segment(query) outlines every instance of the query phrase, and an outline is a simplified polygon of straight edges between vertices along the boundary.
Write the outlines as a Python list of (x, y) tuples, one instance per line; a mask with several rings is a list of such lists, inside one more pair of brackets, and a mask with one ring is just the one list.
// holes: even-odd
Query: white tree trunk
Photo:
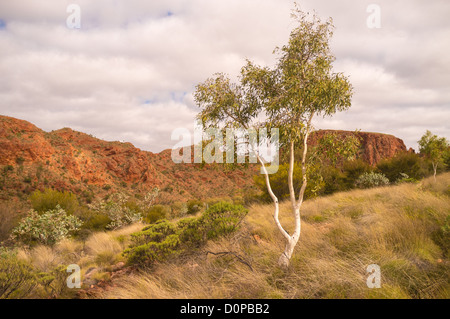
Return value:
[[(294, 232), (293, 235), (288, 238), (286, 244), (285, 249), (281, 256), (279, 258), (278, 262), (279, 266), (286, 268), (289, 267), (291, 257), (292, 257), (295, 248), (299, 240), (300, 236), (300, 224), (299, 224)], [(298, 221), (300, 221), (300, 211), (298, 208), (295, 212), (295, 215), (298, 216)], [(297, 221), (297, 216), (296, 218), (296, 223)]]
[(292, 210), (295, 220), (295, 227), (294, 231), (291, 235), (284, 229), (279, 220), (279, 204), (278, 199), (271, 189), (269, 176), (262, 159), (256, 152), (257, 158), (261, 164), (263, 172), (265, 176), (266, 183), (269, 194), (273, 201), (275, 207), (273, 216), (278, 229), (286, 240), (286, 244), (284, 252), (279, 258), (278, 262), (279, 266), (286, 268), (289, 267), (290, 261), (301, 234), (301, 221), (300, 210), (303, 200), (307, 184), (306, 167), (307, 142), (311, 127), (311, 122), (314, 114), (311, 114), (308, 122), (305, 128), (306, 132), (303, 141), (302, 170), (303, 180), (301, 188), (299, 193), (298, 200), (296, 199), (293, 181), (293, 175), (295, 162), (294, 147), (294, 141), (290, 141), (290, 155), (288, 179), (288, 183)]

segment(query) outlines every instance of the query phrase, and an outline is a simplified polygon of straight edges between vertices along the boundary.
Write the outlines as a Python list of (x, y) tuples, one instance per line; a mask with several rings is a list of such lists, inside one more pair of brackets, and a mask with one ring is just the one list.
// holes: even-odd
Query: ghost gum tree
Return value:
[(436, 177), (438, 165), (444, 163), (445, 156), (448, 156), (449, 152), (449, 148), (450, 146), (448, 142), (445, 137), (439, 137), (433, 134), (428, 130), (425, 133), (418, 142), (419, 146), (419, 152), (429, 158), (432, 164), (434, 180), (436, 181)]
[[(279, 266), (288, 267), (296, 245), (299, 241), (301, 230), (300, 212), (308, 180), (307, 173), (309, 163), (307, 159), (308, 152), (307, 141), (313, 128), (312, 121), (315, 116), (330, 116), (339, 111), (343, 111), (351, 107), (352, 86), (344, 74), (332, 72), (332, 64), (335, 59), (330, 50), (329, 43), (334, 28), (331, 18), (323, 22), (316, 14), (305, 13), (297, 8), (291, 14), (298, 24), (291, 32), (288, 44), (274, 50), (278, 57), (276, 65), (272, 68), (259, 66), (248, 60), (242, 68), (237, 83), (233, 83), (224, 73), (218, 73), (197, 86), (194, 95), (196, 103), (202, 109), (197, 118), (203, 123), (204, 129), (219, 127), (223, 129), (232, 127), (253, 128), (265, 128), (270, 132), (270, 128), (278, 128), (280, 146), (289, 150), (289, 167), (287, 180), (292, 212), (295, 219), (295, 228), (291, 234), (281, 224), (279, 218), (279, 200), (272, 190), (267, 170), (263, 158), (256, 152), (256, 157), (262, 166), (261, 170), (264, 175), (268, 192), (274, 204), (274, 222), (286, 241), (285, 248), (279, 259)], [(294, 164), (301, 163), (302, 173), (301, 186), (297, 194), (294, 189), (293, 180)], [(295, 149), (301, 149), (302, 161), (295, 161)]]

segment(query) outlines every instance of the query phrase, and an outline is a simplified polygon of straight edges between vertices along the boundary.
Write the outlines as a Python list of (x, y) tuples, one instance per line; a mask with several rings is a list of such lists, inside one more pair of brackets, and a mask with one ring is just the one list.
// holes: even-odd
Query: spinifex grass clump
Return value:
[(147, 226), (141, 231), (131, 235), (133, 243), (130, 246), (124, 253), (128, 258), (128, 262), (132, 264), (151, 264), (156, 261), (160, 261), (166, 259), (167, 257), (177, 255), (199, 247), (205, 244), (208, 239), (214, 239), (234, 232), (238, 227), (240, 222), (247, 213), (247, 209), (240, 205), (234, 205), (222, 202), (212, 206), (206, 210), (204, 214), (197, 218), (191, 217), (182, 219), (175, 223), (166, 220), (162, 220), (153, 225)]

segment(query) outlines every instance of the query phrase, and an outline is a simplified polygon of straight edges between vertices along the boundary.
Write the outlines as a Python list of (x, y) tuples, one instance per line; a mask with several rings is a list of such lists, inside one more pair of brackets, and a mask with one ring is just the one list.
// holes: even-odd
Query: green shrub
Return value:
[(377, 165), (377, 170), (388, 178), (391, 183), (395, 183), (398, 179), (402, 177), (400, 173), (407, 174), (411, 178), (418, 180), (430, 174), (430, 172), (424, 159), (418, 155), (413, 153), (408, 153), (404, 152), (398, 154), (394, 157), (390, 159), (385, 159), (381, 161)]
[(171, 205), (172, 216), (181, 216), (186, 215), (188, 210), (187, 208), (187, 204), (183, 202), (176, 202)]
[(356, 186), (360, 188), (369, 188), (387, 185), (389, 185), (389, 181), (384, 174), (372, 172), (368, 173), (365, 173), (360, 176), (356, 181)]
[(327, 166), (322, 168), (321, 173), (323, 177), (323, 179), (324, 185), (321, 191), (322, 194), (326, 194), (326, 195), (345, 190), (344, 184), (345, 174), (341, 172), (341, 170), (332, 166)]
[(168, 256), (176, 253), (179, 242), (179, 236), (177, 233), (177, 226), (174, 224), (166, 220), (162, 220), (153, 225), (145, 227), (142, 231), (132, 234), (131, 236), (133, 243), (132, 248), (125, 250), (124, 255), (128, 256), (128, 262), (132, 264), (141, 263), (152, 263), (158, 260), (162, 260)]
[(342, 171), (345, 176), (343, 180), (343, 183), (346, 190), (354, 188), (356, 180), (363, 174), (371, 172), (374, 169), (367, 162), (361, 159), (355, 159), (357, 160), (347, 161), (343, 163)]
[(159, 220), (167, 218), (170, 212), (170, 208), (166, 206), (162, 205), (153, 205), (145, 215), (144, 219), (144, 222), (151, 224), (156, 222)]
[(142, 218), (141, 212), (135, 206), (130, 204), (128, 200), (129, 196), (122, 193), (114, 193), (105, 200), (101, 200), (89, 205), (90, 209), (100, 214), (104, 214), (110, 218), (111, 222), (107, 226), (108, 229), (115, 229), (140, 221)]
[(62, 192), (56, 190), (50, 189), (45, 189), (44, 192), (37, 190), (31, 194), (30, 199), (33, 209), (39, 213), (44, 212), (55, 209), (58, 205), (65, 211), (70, 214), (74, 214), (79, 207), (78, 201), (75, 194), (66, 191)]
[(85, 217), (82, 228), (91, 230), (100, 231), (108, 229), (108, 226), (112, 221), (106, 214), (97, 212), (88, 212), (89, 216)]
[(192, 248), (197, 248), (206, 242), (206, 236), (203, 228), (202, 221), (198, 218), (193, 217), (190, 217), (179, 220), (177, 224), (179, 230), (181, 230), (179, 235), (181, 244), (182, 242), (185, 247)]
[(36, 276), (31, 266), (23, 261), (19, 260), (13, 252), (0, 247), (0, 299), (16, 299), (28, 297), (35, 287), (37, 285)]
[(400, 177), (396, 182), (397, 184), (404, 183), (412, 183), (417, 182), (417, 180), (408, 176), (408, 175), (404, 173), (400, 173)]
[[(288, 176), (289, 164), (280, 164), (278, 171), (274, 174), (270, 174), (269, 178), (272, 190), (280, 201), (289, 198)], [(318, 166), (309, 166), (309, 169), (307, 173), (308, 177), (308, 181), (304, 197), (306, 199), (315, 197), (320, 189), (324, 186), (322, 177)], [(268, 194), (264, 174), (259, 174), (254, 176), (255, 185), (262, 191), (262, 200), (271, 201), (270, 195)], [(296, 163), (293, 174), (294, 188), (295, 193), (298, 194), (302, 184), (302, 174), (301, 163)]]
[(22, 220), (18, 226), (12, 230), (12, 238), (27, 244), (40, 243), (46, 245), (52, 245), (74, 233), (81, 227), (82, 223), (78, 218), (72, 215), (68, 215), (58, 204), (54, 210), (50, 210), (44, 213), (40, 214), (33, 210), (28, 213), (28, 217)]
[(199, 219), (200, 224), (201, 222), (203, 228), (206, 233), (208, 239), (212, 239), (221, 236), (234, 232), (237, 228), (240, 222), (247, 213), (247, 209), (240, 205), (234, 205), (226, 202), (222, 202), (208, 208), (203, 215)]
[(17, 159), (15, 160), (18, 165), (22, 165), (25, 161), (26, 160), (22, 157), (20, 156), (15, 158)]
[(187, 203), (187, 214), (191, 215), (195, 214), (201, 210), (203, 206), (203, 202), (199, 200), (189, 200)]
[(67, 267), (64, 265), (59, 265), (49, 271), (45, 272), (41, 272), (37, 274), (37, 279), (40, 285), (43, 289), (45, 293), (43, 296), (60, 297), (63, 292), (69, 290), (66, 280), (68, 275), (67, 271)]
[(151, 264), (156, 261), (161, 261), (171, 256), (175, 256), (199, 247), (204, 244), (208, 239), (212, 239), (229, 234), (237, 229), (240, 222), (247, 213), (246, 209), (239, 205), (233, 205), (229, 203), (219, 203), (205, 210), (202, 216), (196, 218), (192, 217), (179, 220), (177, 223), (161, 220), (152, 225), (146, 227), (141, 231), (131, 235), (132, 243), (128, 249), (124, 251), (124, 255), (127, 257), (130, 264)]

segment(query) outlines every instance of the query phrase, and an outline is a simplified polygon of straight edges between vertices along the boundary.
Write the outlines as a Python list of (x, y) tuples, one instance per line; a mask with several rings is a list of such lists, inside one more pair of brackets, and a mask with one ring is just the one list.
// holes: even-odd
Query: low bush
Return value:
[(133, 244), (123, 252), (130, 264), (145, 264), (150, 265), (156, 261), (161, 261), (171, 256), (175, 256), (193, 249), (197, 248), (206, 243), (207, 240), (212, 239), (229, 234), (237, 229), (241, 221), (248, 212), (243, 206), (226, 203), (219, 203), (210, 207), (199, 218), (191, 217), (185, 218), (180, 220), (176, 223), (165, 220), (161, 220), (154, 224), (146, 227), (141, 231), (131, 235)]
[(101, 231), (106, 230), (112, 221), (107, 215), (102, 213), (96, 212), (88, 212), (87, 215), (89, 216), (85, 216), (85, 220), (84, 220), (82, 228), (85, 229), (97, 231)]
[[(279, 200), (281, 201), (289, 198), (289, 190), (287, 181), (288, 179), (289, 164), (280, 164), (278, 171), (274, 174), (270, 174), (269, 178), (272, 190)], [(310, 165), (307, 173), (308, 177), (308, 181), (304, 197), (306, 199), (315, 197), (318, 194), (319, 190), (323, 188), (324, 184), (323, 179), (320, 173), (320, 167), (316, 166)], [(255, 185), (262, 191), (262, 200), (270, 202), (271, 200), (270, 196), (267, 191), (267, 187), (264, 174), (259, 174), (254, 176)], [(296, 163), (294, 169), (293, 175), (294, 187), (294, 192), (298, 195), (302, 184), (302, 172), (301, 163)]]
[(142, 215), (140, 211), (133, 205), (128, 202), (129, 196), (122, 193), (114, 193), (105, 200), (101, 200), (89, 205), (90, 209), (100, 214), (104, 214), (112, 221), (105, 228), (112, 229), (116, 229), (139, 221), (142, 219)]
[(417, 180), (422, 178), (430, 174), (430, 170), (427, 168), (427, 164), (425, 160), (418, 155), (413, 153), (407, 153), (406, 152), (397, 154), (395, 157), (389, 159), (385, 159), (379, 162), (376, 167), (378, 171), (383, 174), (388, 178), (391, 183), (395, 183), (399, 178), (402, 178), (401, 173), (405, 174), (409, 177)]
[(374, 169), (368, 163), (361, 159), (355, 159), (357, 160), (347, 161), (343, 163), (342, 171), (345, 176), (343, 180), (344, 188), (347, 190), (354, 188), (355, 182), (362, 174), (371, 172)]
[(189, 200), (187, 203), (187, 214), (191, 215), (195, 214), (200, 211), (203, 207), (203, 202), (199, 200)]
[(170, 209), (168, 206), (162, 205), (155, 205), (150, 208), (148, 212), (144, 214), (143, 222), (151, 224), (156, 222), (159, 220), (165, 219), (170, 213)]
[(37, 280), (36, 275), (30, 265), (23, 261), (19, 260), (14, 252), (4, 249), (0, 246), (0, 299), (16, 299), (28, 297), (37, 285)]
[(400, 173), (400, 177), (401, 178), (397, 179), (396, 183), (398, 184), (403, 183), (413, 183), (417, 182), (417, 180), (408, 176), (408, 175), (404, 173)]
[(46, 189), (42, 192), (37, 190), (31, 194), (30, 199), (32, 207), (35, 211), (40, 213), (55, 209), (58, 205), (65, 211), (70, 214), (74, 214), (79, 207), (78, 201), (76, 195), (70, 192), (65, 191), (63, 192), (51, 189)]
[(187, 204), (184, 202), (173, 202), (175, 203), (171, 204), (171, 210), (172, 216), (183, 216), (187, 214)]
[(371, 172), (369, 173), (365, 173), (360, 176), (356, 181), (355, 185), (359, 188), (369, 188), (381, 186), (389, 185), (389, 181), (384, 174), (380, 173)]
[(81, 228), (82, 222), (76, 217), (72, 215), (68, 215), (58, 204), (54, 210), (50, 210), (44, 213), (40, 214), (33, 210), (29, 211), (28, 216), (20, 222), (20, 223), (12, 232), (12, 238), (27, 244), (33, 244), (38, 243), (46, 245), (52, 245), (69, 236)]

